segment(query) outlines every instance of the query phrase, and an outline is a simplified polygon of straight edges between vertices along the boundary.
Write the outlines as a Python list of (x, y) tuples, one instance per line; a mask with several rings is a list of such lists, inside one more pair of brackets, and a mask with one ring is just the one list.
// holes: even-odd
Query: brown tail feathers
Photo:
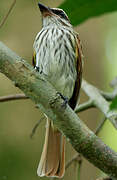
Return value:
[(54, 177), (62, 178), (64, 174), (65, 168), (65, 138), (61, 133), (61, 132), (57, 130), (57, 129), (53, 127), (52, 122), (49, 120), (47, 120), (47, 124), (45, 137), (45, 141), (44, 145), (43, 150), (40, 161), (37, 171), (38, 176), (43, 177), (41, 176)]

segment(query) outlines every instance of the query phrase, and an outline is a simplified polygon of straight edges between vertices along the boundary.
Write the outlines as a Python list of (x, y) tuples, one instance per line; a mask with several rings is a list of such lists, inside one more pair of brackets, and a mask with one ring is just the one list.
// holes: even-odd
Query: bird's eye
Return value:
[(56, 9), (51, 9), (53, 13), (66, 20), (68, 20), (68, 18), (64, 12), (60, 10)]
[(61, 17), (66, 19), (66, 17), (64, 13), (62, 12), (61, 11), (59, 15), (61, 16)]

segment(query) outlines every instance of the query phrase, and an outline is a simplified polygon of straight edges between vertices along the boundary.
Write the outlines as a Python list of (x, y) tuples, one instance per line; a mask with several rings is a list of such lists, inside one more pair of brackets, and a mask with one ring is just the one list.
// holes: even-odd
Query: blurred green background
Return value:
[[(37, 176), (36, 172), (40, 157), (44, 141), (45, 121), (42, 122), (32, 140), (29, 136), (35, 124), (43, 115), (30, 100), (21, 100), (19, 101), (0, 103), (0, 180), (29, 180), (48, 179), (46, 178), (41, 178)], [(91, 83), (104, 90), (110, 90), (109, 83), (117, 74), (117, 19), (117, 12), (104, 15), (97, 18), (93, 18), (86, 21), (74, 29), (79, 32), (80, 38), (82, 42), (85, 59), (83, 77)], [(36, 35), (41, 29), (41, 16), (37, 4), (38, 0), (18, 0), (15, 6), (3, 27), (0, 30), (0, 41), (4, 42), (7, 46), (13, 50), (19, 55), (26, 59), (31, 63), (33, 42)], [(91, 130), (94, 130), (103, 116), (97, 109), (92, 109), (78, 114)], [(115, 142), (117, 134), (112, 126), (107, 122), (100, 134), (100, 137), (115, 150), (117, 150), (117, 146)], [(87, 179), (88, 180), (95, 180), (100, 174), (99, 170), (84, 159), (81, 175), (81, 180)], [(4, 75), (0, 74), (0, 96), (18, 93), (22, 92), (15, 87), (11, 81), (7, 79)], [(1, 21), (13, 1), (11, 0), (0, 0), (0, 21)], [(77, 180), (76, 176), (77, 170), (73, 164), (65, 173), (64, 180)], [(56, 7), (61, 4), (62, 0), (41, 0), (42, 3), (51, 7)], [(67, 143), (66, 150), (66, 161), (72, 157), (75, 152), (69, 143)], [(81, 92), (81, 103), (88, 99), (83, 92)]]

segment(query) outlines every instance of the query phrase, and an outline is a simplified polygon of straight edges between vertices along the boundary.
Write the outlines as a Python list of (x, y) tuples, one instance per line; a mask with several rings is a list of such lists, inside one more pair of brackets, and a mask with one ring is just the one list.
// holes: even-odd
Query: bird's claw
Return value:
[(62, 95), (62, 94), (58, 92), (57, 94), (61, 95), (59, 96), (65, 101), (62, 103), (62, 107), (65, 108), (66, 108), (66, 106), (68, 103), (68, 98), (67, 97)]

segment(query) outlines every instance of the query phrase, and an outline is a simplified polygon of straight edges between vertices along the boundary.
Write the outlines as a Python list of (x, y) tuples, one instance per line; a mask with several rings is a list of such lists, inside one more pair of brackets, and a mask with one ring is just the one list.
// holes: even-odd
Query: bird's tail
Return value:
[(53, 127), (53, 125), (51, 121), (49, 120), (47, 120), (46, 132), (45, 137), (45, 141), (44, 145), (43, 150), (40, 161), (37, 171), (38, 176), (43, 177), (41, 176), (54, 177), (62, 178), (64, 174), (65, 168), (65, 137), (62, 135), (60, 131)]

